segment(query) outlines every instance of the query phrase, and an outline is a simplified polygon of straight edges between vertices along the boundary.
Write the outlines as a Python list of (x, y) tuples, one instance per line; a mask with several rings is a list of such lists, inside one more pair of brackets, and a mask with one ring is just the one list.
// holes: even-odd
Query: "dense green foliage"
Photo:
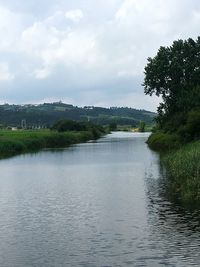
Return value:
[(59, 132), (76, 131), (85, 131), (92, 132), (94, 138), (98, 138), (102, 133), (105, 133), (105, 128), (104, 130), (103, 126), (92, 124), (94, 123), (88, 122), (80, 122), (69, 120), (61, 120), (59, 121), (53, 125), (51, 129), (53, 130), (57, 130)]
[(0, 157), (10, 156), (21, 153), (37, 150), (44, 148), (57, 148), (66, 147), (70, 145), (98, 138), (103, 134), (103, 131), (100, 131), (98, 127), (94, 132), (95, 126), (94, 128), (86, 131), (72, 131), (60, 132), (53, 130), (38, 130), (32, 131), (28, 130), (12, 131), (0, 131)]
[(169, 185), (172, 192), (176, 194), (181, 201), (188, 202), (200, 201), (200, 141), (197, 141), (186, 145), (175, 152), (174, 151), (163, 156), (163, 162), (165, 163), (170, 181)]
[(181, 145), (179, 136), (177, 134), (173, 134), (160, 132), (156, 132), (156, 133), (151, 134), (147, 142), (150, 148), (151, 148), (158, 151), (163, 151), (172, 150), (180, 147), (180, 145)]
[(86, 123), (83, 123), (71, 120), (61, 120), (59, 121), (52, 126), (52, 129), (59, 131), (57, 132), (73, 131), (85, 131), (87, 130), (87, 126)]
[(139, 132), (145, 132), (145, 126), (146, 126), (144, 121), (140, 121), (139, 128), (138, 127)]
[(148, 125), (152, 124), (152, 122), (156, 114), (148, 111), (129, 108), (118, 108), (114, 107), (110, 108), (92, 107), (87, 107), (81, 108), (59, 102), (57, 103), (47, 103), (39, 105), (0, 105), (0, 124), (7, 126), (21, 126), (21, 121), (26, 120), (27, 127), (50, 127), (59, 120), (64, 120), (89, 121), (96, 124), (107, 125), (114, 122), (120, 125), (126, 125), (137, 126), (140, 120), (145, 121)]
[(188, 141), (200, 138), (200, 94), (200, 36), (196, 41), (189, 39), (185, 41), (181, 40), (176, 41), (169, 47), (160, 47), (160, 48), (157, 54), (154, 58), (148, 58), (148, 63), (145, 69), (145, 79), (144, 81), (145, 93), (150, 95), (155, 94), (158, 96), (162, 96), (163, 101), (158, 108), (158, 112), (157, 123), (159, 128), (164, 132), (177, 133), (183, 141)]
[(161, 157), (161, 161), (164, 162), (169, 179), (169, 187), (171, 191), (177, 195), (180, 200), (185, 202), (192, 201), (200, 201), (200, 141), (198, 141), (200, 138), (200, 36), (196, 41), (189, 39), (185, 41), (180, 40), (176, 41), (169, 47), (161, 47), (154, 58), (149, 58), (147, 66), (145, 68), (145, 79), (144, 83), (145, 89), (145, 93), (150, 95), (155, 94), (162, 97), (163, 101), (158, 108), (157, 124), (152, 135), (149, 138), (147, 142), (151, 148), (161, 151), (165, 151), (164, 156)]
[(117, 124), (114, 122), (113, 122), (109, 124), (109, 130), (112, 131), (116, 131), (117, 129)]

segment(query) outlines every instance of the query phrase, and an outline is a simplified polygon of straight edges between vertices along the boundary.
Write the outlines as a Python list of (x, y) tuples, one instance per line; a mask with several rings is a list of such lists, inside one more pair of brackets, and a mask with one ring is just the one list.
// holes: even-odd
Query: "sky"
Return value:
[(195, 39), (199, 36), (200, 16), (200, 0), (194, 0), (75, 0), (0, 0), (0, 103), (14, 103), (18, 104), (52, 102), (60, 100), (64, 102), (80, 106), (90, 105), (107, 107), (112, 106), (125, 106), (155, 111), (161, 99), (144, 95), (144, 90), (142, 86), (144, 75), (144, 69), (148, 57), (154, 57), (160, 46), (170, 46), (174, 40), (191, 38)]

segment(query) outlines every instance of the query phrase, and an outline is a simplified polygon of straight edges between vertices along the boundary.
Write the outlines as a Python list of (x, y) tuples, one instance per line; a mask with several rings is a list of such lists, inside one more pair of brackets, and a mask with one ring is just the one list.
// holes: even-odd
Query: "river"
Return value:
[(145, 143), (149, 134), (129, 133), (121, 133), (117, 132), (106, 136), (97, 141), (72, 146), (66, 149), (41, 151), (37, 153), (21, 155), (0, 161), (0, 267), (21, 267), (80, 266), (91, 267), (100, 266), (104, 267), (117, 266), (162, 266), (179, 267), (200, 266), (200, 214), (198, 210), (190, 211), (169, 200), (165, 191), (163, 172), (159, 160), (159, 155), (149, 149)]

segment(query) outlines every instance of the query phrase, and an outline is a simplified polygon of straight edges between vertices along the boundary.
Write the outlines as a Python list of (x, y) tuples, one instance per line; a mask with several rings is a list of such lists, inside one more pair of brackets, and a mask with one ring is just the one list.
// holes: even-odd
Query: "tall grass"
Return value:
[(166, 154), (161, 158), (163, 162), (166, 167), (168, 175), (170, 180), (170, 184), (171, 190), (179, 196), (182, 201), (187, 202), (200, 201), (200, 140), (186, 145), (176, 151), (170, 152)]
[(72, 144), (83, 142), (100, 137), (100, 132), (98, 136), (91, 131), (72, 132), (67, 132), (59, 133), (55, 131), (45, 130), (30, 131), (0, 131), (0, 157), (2, 158), (6, 156), (9, 156), (30, 151), (37, 150), (44, 148), (55, 148), (66, 147)]

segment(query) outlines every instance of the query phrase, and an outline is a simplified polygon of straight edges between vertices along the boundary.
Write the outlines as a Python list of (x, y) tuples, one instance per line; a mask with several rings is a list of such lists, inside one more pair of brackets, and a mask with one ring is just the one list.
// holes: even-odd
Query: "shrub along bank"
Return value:
[(163, 163), (166, 169), (169, 180), (169, 189), (171, 193), (178, 198), (182, 202), (186, 203), (199, 202), (200, 200), (200, 141), (198, 140), (185, 143), (181, 137), (177, 134), (167, 133), (157, 131), (157, 132), (151, 134), (147, 141), (148, 144), (151, 149), (161, 152), (161, 163)]
[(181, 141), (178, 135), (176, 134), (165, 133), (160, 131), (159, 131), (150, 135), (147, 141), (147, 143), (151, 149), (158, 151), (164, 151), (173, 150), (180, 147), (181, 145)]
[(27, 152), (34, 151), (45, 148), (60, 148), (69, 146), (69, 145), (88, 141), (90, 140), (99, 138), (100, 136), (104, 134), (103, 129), (98, 128), (93, 125), (93, 127), (89, 129), (89, 128), (83, 131), (63, 131), (59, 132), (55, 130), (37, 130), (33, 131), (29, 130), (9, 131), (0, 131), (0, 156), (1, 158)]

